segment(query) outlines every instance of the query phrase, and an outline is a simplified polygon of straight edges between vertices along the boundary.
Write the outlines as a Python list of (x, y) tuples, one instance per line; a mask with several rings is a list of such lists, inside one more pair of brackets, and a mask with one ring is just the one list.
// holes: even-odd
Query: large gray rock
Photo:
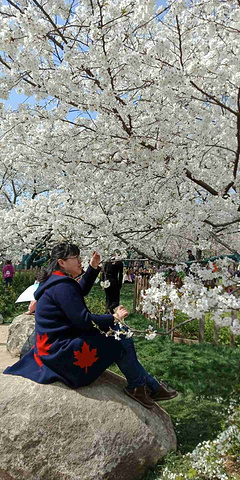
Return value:
[(40, 385), (21, 377), (0, 374), (0, 480), (13, 480), (133, 480), (140, 479), (148, 467), (152, 467), (170, 451), (176, 449), (176, 439), (171, 420), (167, 413), (157, 405), (151, 410), (146, 409), (123, 393), (124, 379), (107, 371), (90, 386), (72, 390), (60, 383), (49, 385)]
[(23, 347), (26, 348), (26, 352), (32, 347), (31, 340), (34, 334), (35, 324), (35, 315), (30, 315), (23, 314), (15, 317), (8, 330), (7, 347), (8, 352), (13, 356), (20, 356), (22, 351)]

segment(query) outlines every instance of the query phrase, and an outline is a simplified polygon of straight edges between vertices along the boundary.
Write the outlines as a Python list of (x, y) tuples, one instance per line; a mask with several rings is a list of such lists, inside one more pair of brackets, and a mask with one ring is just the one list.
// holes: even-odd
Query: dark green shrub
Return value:
[[(177, 329), (176, 330), (176, 336), (180, 335), (180, 336), (193, 339), (198, 339), (199, 329), (199, 321), (197, 320), (193, 320), (193, 321), (184, 325), (183, 325)], [(175, 317), (175, 326), (187, 320), (188, 320), (188, 316), (185, 314), (181, 312), (177, 311)]]
[(26, 302), (17, 304), (15, 303), (20, 294), (29, 286), (34, 283), (34, 272), (16, 272), (13, 282), (12, 287), (8, 288), (5, 285), (1, 277), (0, 282), (0, 312), (3, 316), (4, 322), (9, 322), (16, 316), (22, 313), (27, 310), (29, 302)]
[[(194, 320), (187, 324), (183, 325), (177, 329), (175, 335), (187, 338), (194, 339), (198, 339), (199, 331), (199, 320)], [(211, 313), (205, 314), (204, 337), (204, 341), (208, 343), (213, 343), (214, 339), (214, 322), (211, 317)], [(230, 345), (230, 327), (223, 327), (219, 330), (218, 341), (219, 345)], [(177, 311), (175, 319), (175, 326), (182, 322), (188, 319), (187, 315)], [(240, 335), (235, 338), (235, 343), (237, 347), (240, 347)]]

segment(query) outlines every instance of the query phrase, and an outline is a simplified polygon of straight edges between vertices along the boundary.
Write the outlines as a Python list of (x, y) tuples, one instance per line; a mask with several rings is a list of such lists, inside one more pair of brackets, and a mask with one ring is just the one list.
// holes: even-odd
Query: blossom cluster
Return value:
[[(231, 269), (233, 261), (227, 258), (218, 259), (213, 263), (209, 261), (206, 267), (196, 263), (192, 265), (189, 272), (184, 279), (183, 285), (179, 288), (172, 282), (167, 282), (164, 273), (157, 273), (150, 281), (150, 288), (146, 292), (142, 292), (142, 312), (148, 315), (148, 319), (157, 320), (160, 315), (162, 321), (172, 320), (175, 310), (180, 311), (188, 316), (190, 320), (201, 319), (207, 312), (212, 312), (212, 317), (216, 325), (220, 327), (229, 326), (232, 334), (239, 335), (240, 331), (240, 326), (238, 318), (232, 318), (231, 312), (240, 310), (240, 300), (238, 297), (238, 287), (236, 284), (236, 277), (233, 277)], [(211, 288), (206, 283), (207, 280), (214, 281)], [(175, 269), (176, 275), (181, 267), (176, 265)]]
[(106, 281), (101, 281), (100, 284), (103, 290), (106, 289), (110, 286), (110, 281), (108, 280), (104, 280)]

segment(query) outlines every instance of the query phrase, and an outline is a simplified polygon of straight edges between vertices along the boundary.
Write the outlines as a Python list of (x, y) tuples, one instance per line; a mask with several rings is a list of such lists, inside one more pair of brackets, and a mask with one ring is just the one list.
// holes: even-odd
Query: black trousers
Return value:
[(106, 311), (109, 313), (113, 314), (116, 307), (119, 306), (120, 302), (120, 288), (117, 286), (112, 285), (106, 289), (105, 288), (106, 302)]

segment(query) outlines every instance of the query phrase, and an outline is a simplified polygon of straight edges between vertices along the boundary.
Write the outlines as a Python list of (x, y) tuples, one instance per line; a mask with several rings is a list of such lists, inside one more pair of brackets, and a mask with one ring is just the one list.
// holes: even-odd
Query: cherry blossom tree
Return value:
[(68, 237), (78, 242), (86, 252), (96, 245), (106, 253), (116, 248), (131, 248), (139, 255), (158, 261), (185, 255), (186, 247), (210, 248), (215, 243), (231, 253), (239, 249), (239, 194), (240, 117), (239, 32), (240, 0), (172, 0), (164, 7), (157, 8), (154, 1), (98, 0), (66, 1), (9, 0), (1, 4), (0, 63), (1, 67), (0, 86), (1, 98), (7, 99), (13, 88), (31, 98), (14, 111), (1, 108), (1, 219), (2, 223), (1, 242), (7, 247), (6, 237), (20, 249), (31, 248), (44, 232), (51, 232), (51, 243)]

